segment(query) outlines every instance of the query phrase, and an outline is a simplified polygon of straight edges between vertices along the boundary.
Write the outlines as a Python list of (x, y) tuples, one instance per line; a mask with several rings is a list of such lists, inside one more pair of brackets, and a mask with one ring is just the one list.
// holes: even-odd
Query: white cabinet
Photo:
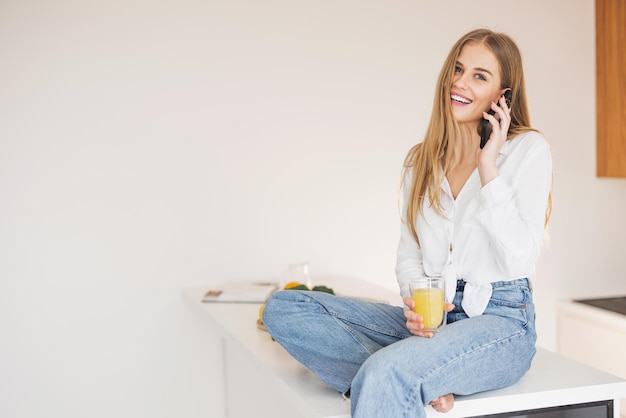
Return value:
[[(626, 315), (577, 302), (563, 302), (558, 304), (558, 352), (564, 356), (573, 359), (622, 378), (626, 378)], [(621, 400), (621, 416), (626, 418), (626, 399)]]

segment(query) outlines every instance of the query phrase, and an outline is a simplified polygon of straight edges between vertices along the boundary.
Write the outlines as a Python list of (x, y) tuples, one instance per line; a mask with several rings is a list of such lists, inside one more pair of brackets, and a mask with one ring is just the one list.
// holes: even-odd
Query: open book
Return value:
[(264, 303), (274, 291), (278, 289), (278, 284), (269, 282), (234, 282), (221, 285), (207, 291), (203, 297), (202, 302), (232, 302), (255, 303)]

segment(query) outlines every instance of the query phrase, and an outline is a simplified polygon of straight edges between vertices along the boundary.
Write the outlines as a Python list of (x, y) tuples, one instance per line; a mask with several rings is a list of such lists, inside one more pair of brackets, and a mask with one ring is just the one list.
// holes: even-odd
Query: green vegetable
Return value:
[(310, 290), (306, 285), (302, 284), (300, 285), (294, 286), (287, 289), (285, 290), (306, 290), (306, 291)]
[(315, 286), (311, 289), (309, 289), (306, 285), (302, 284), (295, 286), (289, 288), (284, 290), (301, 290), (310, 291), (308, 290), (323, 292), (335, 295), (334, 290), (324, 285)]
[(333, 289), (327, 287), (322, 285), (318, 286), (316, 286), (312, 288), (312, 291), (316, 291), (328, 293), (334, 295), (334, 293)]

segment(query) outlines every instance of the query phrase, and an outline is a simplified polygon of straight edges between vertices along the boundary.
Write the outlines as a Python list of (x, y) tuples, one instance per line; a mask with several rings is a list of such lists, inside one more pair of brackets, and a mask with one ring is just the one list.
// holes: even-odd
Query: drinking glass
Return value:
[(422, 316), (423, 320), (424, 330), (434, 332), (444, 325), (446, 320), (444, 297), (445, 280), (441, 277), (424, 277), (411, 280), (409, 285), (412, 298), (415, 304), (414, 311)]

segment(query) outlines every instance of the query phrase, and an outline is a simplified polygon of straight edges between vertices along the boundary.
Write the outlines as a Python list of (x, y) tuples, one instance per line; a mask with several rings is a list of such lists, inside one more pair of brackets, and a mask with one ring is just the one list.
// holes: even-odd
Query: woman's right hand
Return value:
[[(432, 331), (424, 331), (423, 319), (422, 316), (415, 312), (414, 311), (415, 303), (412, 297), (406, 297), (402, 299), (404, 303), (409, 309), (404, 310), (404, 315), (407, 319), (406, 326), (411, 334), (422, 337), (432, 338), (434, 334)], [(450, 312), (454, 309), (454, 305), (446, 302), (444, 307), (446, 312)]]

